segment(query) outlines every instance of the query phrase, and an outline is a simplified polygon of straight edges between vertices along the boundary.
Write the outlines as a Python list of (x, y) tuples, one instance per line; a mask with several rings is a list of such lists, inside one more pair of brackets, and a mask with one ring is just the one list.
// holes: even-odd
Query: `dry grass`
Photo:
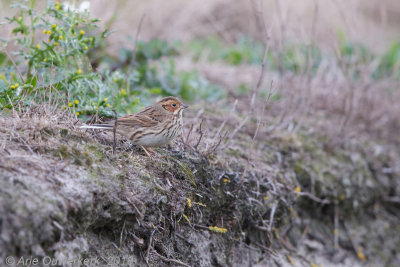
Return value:
[[(217, 35), (229, 42), (233, 41), (241, 34), (261, 39), (259, 27), (254, 19), (254, 0), (242, 1), (233, 3), (228, 0), (200, 0), (188, 1), (178, 0), (164, 1), (160, 0), (144, 1), (132, 0), (134, 1), (121, 0), (115, 1), (100, 0), (91, 2), (91, 13), (103, 20), (103, 25), (111, 24), (111, 30), (117, 30), (109, 39), (111, 43), (109, 50), (114, 54), (118, 54), (118, 48), (123, 44), (132, 44), (127, 41), (126, 36), (131, 36), (133, 40), (142, 14), (146, 14), (146, 18), (143, 24), (141, 38), (146, 39), (156, 38), (174, 40), (190, 40), (196, 37), (206, 37), (212, 35)], [(282, 41), (287, 40), (302, 42), (308, 42), (312, 39), (322, 46), (330, 47), (336, 40), (337, 30), (343, 30), (352, 41), (360, 41), (375, 50), (387, 49), (389, 44), (400, 37), (398, 32), (400, 12), (400, 4), (394, 0), (388, 0), (380, 1), (378, 9), (374, 0), (350, 0), (352, 1), (338, 0), (321, 3), (314, 0), (305, 0), (295, 3), (289, 1), (263, 0), (264, 16), (271, 34), (271, 42), (278, 46)], [(14, 13), (9, 8), (9, 4), (13, 1), (1, 1), (0, 6), (0, 18)], [(0, 27), (1, 36), (7, 37), (10, 29), (6, 27)], [(45, 4), (45, 0), (38, 0), (36, 4), (41, 7)], [(313, 21), (317, 21), (317, 26), (313, 27)]]
[[(142, 31), (142, 38), (146, 39), (157, 38), (173, 40), (190, 40), (196, 37), (206, 37), (212, 35), (217, 35), (229, 42), (233, 41), (241, 34), (262, 39), (257, 23), (254, 19), (254, 12), (257, 1), (240, 1), (233, 4), (230, 0), (190, 1), (175, 0), (166, 2), (158, 0), (148, 1), (126, 1), (122, 0), (113, 2), (102, 0), (92, 5), (92, 11), (95, 15), (103, 18), (105, 22), (115, 14), (115, 21), (111, 28), (119, 30), (112, 39), (113, 48), (125, 42), (125, 35), (135, 36), (133, 25), (138, 25), (141, 16), (145, 13), (146, 17)], [(365, 43), (370, 47), (378, 50), (387, 48), (388, 44), (399, 37), (398, 28), (399, 22), (400, 6), (397, 1), (389, 0), (381, 1), (378, 10), (376, 6), (376, 2), (372, 0), (364, 1), (355, 0), (349, 1), (340, 0), (321, 3), (313, 0), (305, 0), (300, 2), (267, 0), (263, 3), (266, 22), (271, 33), (271, 39), (274, 44), (278, 45), (285, 40), (308, 42), (313, 39), (320, 45), (330, 47), (336, 40), (337, 31), (342, 30), (349, 36), (350, 40)], [(317, 27), (313, 26), (313, 21), (317, 21)], [(110, 6), (105, 10), (104, 6)]]

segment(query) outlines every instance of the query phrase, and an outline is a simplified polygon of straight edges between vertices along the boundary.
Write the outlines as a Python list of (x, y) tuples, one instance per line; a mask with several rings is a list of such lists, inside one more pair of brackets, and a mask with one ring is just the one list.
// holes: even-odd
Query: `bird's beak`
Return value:
[(182, 107), (185, 109), (189, 107), (188, 105), (182, 103)]

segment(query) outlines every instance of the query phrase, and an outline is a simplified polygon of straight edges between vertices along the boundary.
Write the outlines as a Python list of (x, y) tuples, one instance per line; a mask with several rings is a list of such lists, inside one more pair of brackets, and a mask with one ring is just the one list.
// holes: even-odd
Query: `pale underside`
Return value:
[[(121, 125), (117, 127), (117, 131), (121, 134), (129, 138), (132, 144), (136, 145), (147, 146), (151, 147), (164, 145), (169, 143), (179, 135), (181, 134), (183, 122), (182, 117), (182, 112), (178, 112), (177, 116), (172, 116), (171, 120), (176, 122), (171, 124), (171, 121), (166, 120), (161, 123), (146, 130), (142, 131), (138, 129), (137, 131), (132, 131), (132, 126), (125, 125)], [(175, 121), (178, 120), (178, 123)]]

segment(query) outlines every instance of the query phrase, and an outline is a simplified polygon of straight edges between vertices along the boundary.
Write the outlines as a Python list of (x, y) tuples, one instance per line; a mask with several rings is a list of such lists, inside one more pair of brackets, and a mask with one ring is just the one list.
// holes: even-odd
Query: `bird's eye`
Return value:
[(173, 103), (172, 106), (175, 107), (176, 107), (176, 103)]

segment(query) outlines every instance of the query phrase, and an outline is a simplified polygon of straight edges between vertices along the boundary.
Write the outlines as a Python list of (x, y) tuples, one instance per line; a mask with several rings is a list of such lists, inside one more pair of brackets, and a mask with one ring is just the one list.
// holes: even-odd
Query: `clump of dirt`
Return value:
[[(380, 144), (354, 142), (345, 147), (329, 150), (317, 135), (306, 133), (295, 135), (277, 131), (266, 139), (253, 141), (246, 132), (239, 132), (230, 142), (236, 144), (206, 156), (195, 149), (196, 141), (182, 143), (178, 141), (166, 148), (161, 148), (157, 151), (165, 157), (152, 159), (119, 137), (116, 156), (112, 152), (112, 135), (108, 133), (76, 129), (80, 122), (66, 113), (47, 111), (40, 113), (29, 111), (11, 116), (0, 115), (0, 222), (1, 228), (0, 257), (37, 257), (43, 260), (49, 257), (65, 265), (70, 261), (86, 261), (95, 266), (109, 264), (116, 266), (199, 266), (273, 266), (322, 264), (328, 266), (348, 264), (361, 266), (364, 262), (381, 263), (394, 266), (400, 262), (400, 256), (396, 249), (400, 244), (397, 237), (400, 207), (396, 197), (400, 190), (397, 179), (400, 171), (395, 167), (400, 152)], [(256, 160), (249, 163), (246, 147), (256, 147)], [(200, 135), (198, 127), (191, 136), (196, 139)], [(209, 142), (213, 134), (202, 138)], [(194, 118), (188, 120), (187, 128), (193, 122)]]

